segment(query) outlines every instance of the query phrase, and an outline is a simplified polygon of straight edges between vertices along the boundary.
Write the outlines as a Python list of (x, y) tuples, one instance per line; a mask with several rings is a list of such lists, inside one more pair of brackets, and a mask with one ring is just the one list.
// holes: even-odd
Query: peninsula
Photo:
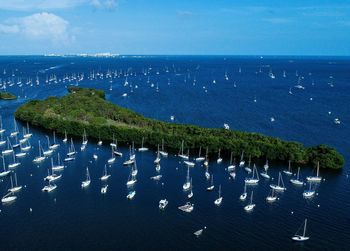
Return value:
[(19, 107), (15, 113), (15, 117), (20, 120), (50, 130), (63, 134), (66, 130), (70, 136), (82, 136), (85, 129), (90, 138), (106, 140), (112, 140), (114, 134), (118, 141), (125, 144), (133, 141), (137, 144), (141, 144), (143, 136), (147, 145), (154, 148), (163, 141), (168, 151), (177, 152), (181, 145), (182, 139), (185, 143), (185, 148), (190, 150), (192, 154), (197, 154), (199, 147), (209, 148), (209, 153), (213, 155), (221, 148), (222, 155), (228, 155), (232, 152), (238, 158), (243, 150), (245, 155), (253, 158), (286, 161), (291, 160), (292, 162), (304, 165), (314, 165), (319, 162), (321, 168), (336, 169), (342, 168), (344, 164), (344, 157), (331, 147), (326, 145), (320, 145), (308, 148), (297, 142), (290, 142), (256, 133), (244, 132), (223, 129), (207, 128), (192, 125), (171, 123), (164, 122), (144, 117), (137, 113), (114, 104), (106, 100), (104, 91), (95, 89), (75, 87), (68, 87), (69, 93), (61, 98), (55, 97), (49, 97), (44, 100), (33, 100)]
[(0, 100), (13, 100), (18, 98), (14, 95), (8, 92), (0, 92)]

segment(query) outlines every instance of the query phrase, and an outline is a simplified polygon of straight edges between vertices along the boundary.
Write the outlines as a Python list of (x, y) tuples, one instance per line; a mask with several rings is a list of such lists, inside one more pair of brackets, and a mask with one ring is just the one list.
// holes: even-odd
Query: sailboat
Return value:
[(271, 188), (277, 191), (284, 191), (286, 190), (283, 180), (281, 173), (280, 171), (279, 173), (278, 182), (277, 186), (276, 184), (270, 184), (270, 188)]
[(49, 149), (53, 150), (57, 149), (60, 145), (56, 143), (56, 141), (55, 130), (53, 133), (53, 145), (52, 143), (49, 147)]
[(8, 203), (14, 202), (17, 198), (17, 196), (16, 196), (11, 192), (8, 193), (2, 197), (1, 202), (5, 204)]
[(126, 184), (128, 186), (132, 186), (137, 182), (136, 178), (137, 177), (131, 174), (133, 173), (130, 173), (128, 180)]
[(88, 141), (86, 131), (84, 128), (82, 143), (83, 147), (85, 145), (87, 145)]
[(53, 183), (51, 183), (50, 180), (47, 186), (46, 184), (42, 190), (44, 192), (50, 192), (54, 191), (57, 187), (57, 185)]
[(89, 170), (90, 169), (86, 168), (86, 180), (82, 181), (81, 187), (84, 188), (88, 187), (90, 185), (91, 181), (90, 177)]
[(322, 177), (319, 176), (319, 161), (317, 164), (317, 171), (316, 176), (309, 176), (305, 179), (307, 179), (307, 181), (312, 182), (321, 182), (322, 178)]
[(189, 149), (188, 149), (186, 157), (187, 156), (188, 157), (185, 161), (184, 159), (184, 164), (185, 164), (190, 167), (194, 167), (195, 165), (195, 163), (191, 161), (189, 161)]
[(212, 191), (214, 188), (215, 187), (213, 181), (213, 173), (211, 176), (211, 183), (209, 187), (207, 187), (207, 191)]
[(220, 155), (221, 151), (221, 149), (219, 149), (218, 153), (217, 164), (220, 164), (222, 161), (223, 160)]
[(53, 164), (53, 160), (51, 157), (51, 163), (53, 172), (54, 171), (60, 171), (64, 169), (64, 166), (61, 162), (60, 155), (58, 152), (57, 159), (57, 165), (55, 165)]
[(247, 197), (246, 184), (244, 186), (244, 190), (242, 194), (240, 196), (240, 200), (242, 201), (246, 200)]
[(189, 167), (188, 166), (187, 171), (186, 180), (184, 184), (183, 185), (183, 190), (185, 191), (189, 190), (191, 186), (190, 179), (189, 171)]
[(168, 205), (168, 201), (169, 200), (163, 199), (159, 201), (159, 209), (164, 210), (167, 206)]
[(146, 147), (144, 147), (144, 136), (142, 139), (142, 143), (140, 148), (138, 148), (138, 151), (142, 152), (150, 150)]
[(103, 176), (101, 176), (100, 180), (103, 181), (109, 180), (108, 179), (111, 175), (110, 176), (107, 172), (107, 167), (105, 164), (104, 169)]
[(3, 128), (2, 116), (0, 114), (0, 134), (2, 134), (7, 130)]
[(181, 211), (189, 213), (193, 211), (194, 207), (194, 204), (193, 204), (189, 202), (188, 201), (185, 205), (181, 206), (180, 206), (177, 208), (181, 210)]
[(266, 160), (266, 163), (264, 165), (264, 172), (261, 172), (260, 175), (265, 178), (268, 179), (270, 179), (270, 177), (267, 172), (269, 168), (268, 160)]
[(121, 157), (124, 155), (122, 153), (118, 151), (118, 144), (117, 139), (115, 139), (115, 143), (111, 144), (111, 146), (112, 146), (114, 150), (113, 150), (115, 155)]
[(131, 175), (133, 176), (137, 176), (138, 172), (136, 161), (136, 158), (135, 161), (132, 167), (131, 171)]
[(136, 193), (136, 191), (130, 191), (127, 196), (127, 199), (131, 200), (135, 197)]
[(0, 146), (2, 146), (6, 144), (6, 140), (3, 140), (3, 135), (4, 134), (0, 133)]
[(70, 161), (75, 159), (74, 155), (76, 154), (75, 148), (74, 145), (72, 137), (71, 139), (71, 145), (69, 146), (67, 154), (67, 158), (65, 158), (65, 161)]
[(158, 152), (164, 157), (167, 157), (168, 155), (169, 154), (165, 151), (164, 146), (164, 139), (162, 139), (162, 144), (161, 151)]
[[(305, 241), (309, 239), (310, 238), (306, 236), (307, 220), (306, 218), (305, 220), (301, 226), (300, 226), (298, 230), (292, 238), (292, 240), (297, 241)], [(298, 234), (298, 232), (303, 225), (303, 234), (301, 235)]]
[(271, 192), (270, 190), (268, 197), (267, 195), (266, 200), (268, 202), (273, 202), (277, 200), (277, 197), (274, 192), (276, 190), (272, 189), (271, 188)]
[(3, 169), (0, 173), (0, 178), (3, 177), (4, 177), (11, 173), (11, 172), (10, 170), (6, 170), (5, 161), (5, 159), (3, 155), (2, 158)]
[(14, 183), (12, 177), (13, 176), (10, 176), (11, 186), (10, 190), (9, 188), (8, 191), (13, 193), (18, 192), (22, 189), (22, 186), (19, 186), (17, 183), (17, 176), (15, 172), (14, 175)]
[(208, 148), (207, 146), (206, 151), (205, 160), (203, 164), (207, 169), (209, 165), (208, 152)]
[(99, 139), (97, 144), (98, 146), (102, 146), (103, 143), (100, 137), (100, 136), (99, 134)]
[(193, 193), (192, 186), (193, 188), (192, 183), (192, 179), (191, 177), (190, 185), (191, 189), (189, 194), (187, 196), (190, 200), (192, 198), (194, 194)]
[(303, 185), (303, 180), (302, 182), (299, 178), (300, 174), (300, 167), (298, 167), (298, 170), (296, 179), (290, 179), (290, 182), (295, 185)]
[(244, 168), (248, 173), (250, 173), (252, 172), (251, 165), (251, 156), (249, 156), (248, 164), (249, 165)]
[(218, 197), (214, 202), (214, 203), (216, 206), (220, 206), (222, 202), (223, 198), (221, 195), (221, 185), (219, 185), (219, 190)]
[(5, 155), (13, 153), (13, 151), (14, 151), (10, 141), (8, 137), (7, 138), (7, 149), (6, 149), (2, 151), (2, 155)]
[(135, 154), (134, 154), (131, 146), (129, 146), (129, 159), (123, 162), (123, 165), (130, 165), (134, 163), (135, 158)]
[(155, 158), (154, 162), (155, 164), (159, 164), (161, 159), (160, 158), (159, 144), (158, 143), (158, 148), (156, 160)]
[(18, 135), (19, 133), (17, 124), (15, 118), (14, 121), (14, 131), (10, 133), (10, 137), (14, 137)]
[(111, 158), (109, 158), (107, 162), (109, 163), (107, 164), (111, 164), (114, 163), (116, 159), (114, 153), (114, 149), (112, 145), (111, 150)]
[(22, 136), (26, 139), (27, 139), (31, 137), (32, 137), (32, 132), (31, 134), (29, 128), (29, 124), (27, 121), (27, 128), (26, 133)]
[(240, 160), (239, 167), (243, 167), (245, 165), (244, 156), (244, 151), (242, 151), (241, 158)]
[(18, 141), (18, 136), (16, 135), (13, 137), (15, 138), (15, 142), (16, 143), (12, 144), (12, 148), (17, 148), (21, 145), (20, 144)]
[[(52, 169), (51, 168), (51, 172), (50, 174), (50, 169), (48, 169), (48, 175), (43, 179), (48, 181), (51, 182), (52, 182), (61, 178), (62, 176), (62, 174), (58, 174), (60, 175), (54, 173)], [(52, 161), (52, 158), (51, 159)]]
[(49, 136), (46, 136), (48, 145), (48, 150), (44, 151), (43, 150), (43, 155), (46, 156), (48, 156), (52, 154), (53, 152), (52, 148), (51, 150), (50, 147), (51, 146), (50, 143)]
[(101, 194), (106, 194), (107, 193), (108, 185), (108, 184), (104, 185), (103, 185), (101, 189)]
[(20, 152), (16, 153), (15, 156), (19, 158), (24, 157), (28, 154), (27, 153), (23, 151), (22, 143), (20, 143)]
[(31, 149), (31, 145), (29, 140), (28, 139), (25, 143), (25, 146), (22, 145), (21, 148), (22, 151), (29, 151)]
[(314, 190), (311, 188), (312, 184), (313, 183), (309, 183), (309, 189), (304, 191), (303, 193), (303, 197), (306, 198), (310, 198), (314, 196), (315, 194), (315, 190)]
[(229, 172), (234, 171), (236, 166), (235, 165), (232, 161), (233, 161), (233, 152), (231, 152), (230, 160), (230, 164), (227, 169)]
[(259, 176), (255, 165), (254, 163), (252, 177), (250, 178), (246, 178), (245, 180), (245, 184), (249, 185), (253, 185), (258, 184), (259, 180)]
[(7, 166), (9, 167), (7, 168), (13, 168), (11, 169), (18, 167), (21, 163), (20, 162), (16, 162), (16, 157), (14, 153), (15, 152), (12, 152), (13, 158), (13, 162)]
[(206, 160), (204, 159), (206, 158), (201, 156), (201, 151), (202, 147), (200, 145), (198, 157), (195, 159), (195, 161), (200, 162)]
[(248, 212), (253, 210), (256, 205), (254, 204), (253, 203), (253, 190), (251, 193), (250, 199), (250, 203), (244, 207), (244, 210)]
[(285, 174), (290, 176), (291, 174), (292, 176), (291, 166), (291, 162), (289, 159), (288, 166), (288, 170), (283, 170), (283, 171)]
[(178, 155), (180, 158), (187, 160), (189, 159), (189, 156), (184, 154), (183, 150), (184, 152), (184, 141), (182, 140), (180, 151)]
[(64, 132), (65, 136), (64, 139), (62, 140), (65, 144), (66, 143), (68, 139), (67, 136), (67, 131), (65, 129), (65, 134)]
[(35, 163), (39, 163), (45, 160), (45, 156), (42, 156), (42, 149), (41, 144), (39, 139), (38, 144), (39, 156), (35, 157), (33, 161)]

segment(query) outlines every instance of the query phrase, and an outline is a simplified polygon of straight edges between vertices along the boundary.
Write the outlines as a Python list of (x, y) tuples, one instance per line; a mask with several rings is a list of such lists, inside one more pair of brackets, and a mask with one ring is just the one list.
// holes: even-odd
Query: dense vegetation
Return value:
[(7, 100), (13, 100), (18, 98), (14, 95), (8, 92), (0, 92), (0, 99)]
[(113, 133), (120, 143), (129, 143), (133, 140), (137, 146), (141, 143), (142, 137), (145, 137), (145, 145), (155, 148), (164, 139), (166, 148), (171, 151), (178, 151), (182, 140), (184, 140), (186, 149), (190, 149), (192, 154), (197, 154), (198, 147), (209, 148), (209, 153), (214, 154), (220, 148), (223, 155), (228, 155), (232, 151), (237, 158), (243, 150), (245, 155), (264, 159), (285, 161), (290, 160), (302, 164), (315, 164), (318, 160), (322, 168), (340, 169), (344, 163), (344, 159), (335, 149), (324, 145), (308, 148), (297, 142), (289, 142), (256, 133), (249, 133), (230, 130), (203, 128), (198, 126), (169, 123), (143, 117), (139, 114), (106, 101), (104, 92), (99, 90), (75, 87), (69, 87), (69, 94), (61, 98), (50, 97), (42, 101), (34, 100), (27, 103), (18, 108), (15, 114), (17, 119), (39, 126), (62, 133), (66, 130), (69, 135), (81, 136), (85, 128), (89, 137), (105, 140), (112, 140)]

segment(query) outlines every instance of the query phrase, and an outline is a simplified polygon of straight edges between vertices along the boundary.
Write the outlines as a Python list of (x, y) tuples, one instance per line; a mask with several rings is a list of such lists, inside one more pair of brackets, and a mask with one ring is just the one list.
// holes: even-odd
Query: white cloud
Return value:
[(0, 24), (0, 32), (8, 34), (19, 34), (24, 36), (27, 38), (37, 40), (47, 40), (53, 43), (57, 44), (62, 43), (66, 44), (71, 42), (75, 39), (70, 33), (69, 22), (62, 18), (54, 14), (45, 12), (37, 13), (28, 16), (7, 20), (7, 23)]
[(82, 6), (92, 6), (96, 9), (114, 10), (118, 4), (117, 0), (0, 0), (0, 9), (6, 10), (23, 11), (41, 11), (46, 10), (44, 11), (59, 9), (65, 9), (77, 7)]
[(117, 8), (118, 2), (115, 0), (91, 0), (90, 4), (95, 8), (98, 9), (115, 10), (116, 6)]
[(290, 23), (291, 21), (290, 19), (284, 18), (265, 18), (262, 20), (273, 24), (283, 24)]

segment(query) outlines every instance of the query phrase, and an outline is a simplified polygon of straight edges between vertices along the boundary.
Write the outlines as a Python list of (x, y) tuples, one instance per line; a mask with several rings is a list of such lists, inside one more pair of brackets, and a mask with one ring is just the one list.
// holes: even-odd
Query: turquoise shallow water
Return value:
[[(349, 203), (349, 190), (348, 165), (339, 173), (320, 171), (325, 180), (317, 188), (317, 195), (311, 200), (304, 200), (301, 195), (306, 186), (297, 188), (288, 183), (288, 176), (283, 176), (287, 189), (273, 205), (265, 202), (270, 182), (261, 178), (258, 186), (248, 188), (248, 193), (253, 189), (256, 207), (252, 213), (247, 214), (242, 208), (248, 203), (239, 200), (247, 174), (244, 169), (238, 168), (236, 178), (231, 180), (225, 168), (229, 165), (227, 158), (219, 165), (214, 159), (210, 163), (209, 172), (214, 174), (215, 189), (212, 193), (205, 190), (208, 185), (204, 175), (204, 168), (198, 164), (190, 171), (193, 183), (195, 209), (190, 215), (176, 209), (187, 201), (187, 194), (182, 191), (187, 169), (180, 159), (172, 155), (161, 161), (162, 181), (156, 182), (149, 178), (157, 174), (153, 162), (156, 154), (152, 152), (136, 153), (139, 172), (135, 188), (136, 194), (134, 201), (127, 201), (126, 196), (129, 191), (126, 184), (131, 169), (121, 166), (125, 157), (119, 159), (108, 169), (112, 176), (108, 181), (109, 187), (106, 195), (100, 194), (102, 169), (110, 155), (110, 149), (107, 142), (100, 148), (91, 139), (85, 152), (78, 150), (77, 159), (67, 165), (54, 193), (46, 194), (41, 191), (50, 162), (50, 158), (38, 166), (32, 163), (32, 159), (37, 155), (39, 138), (47, 148), (45, 134), (52, 134), (36, 128), (31, 128), (34, 135), (30, 141), (33, 147), (28, 156), (20, 160), (21, 164), (16, 171), (19, 183), (24, 186), (15, 203), (0, 206), (0, 232), (1, 250), (59, 250), (66, 249), (131, 250), (233, 250), (272, 250), (308, 250), (321, 249), (345, 250), (350, 249), (348, 238), (350, 232), (348, 211)], [(66, 94), (66, 85), (77, 84), (106, 90), (108, 100), (141, 113), (145, 116), (169, 122), (172, 114), (178, 123), (190, 123), (208, 127), (222, 127), (225, 122), (233, 129), (258, 132), (288, 140), (295, 140), (307, 145), (325, 143), (336, 147), (349, 162), (349, 146), (350, 60), (346, 58), (222, 57), (144, 57), (96, 58), (18, 56), (14, 57), (0, 57), (0, 83), (6, 82), (7, 90), (21, 96), (15, 101), (0, 101), (0, 108), (6, 137), (13, 128), (13, 113), (18, 106), (28, 100)], [(294, 243), (290, 239), (306, 216), (309, 220), (308, 233), (311, 238), (306, 244)], [(272, 163), (269, 172), (275, 180), (286, 166), (280, 163)], [(86, 166), (90, 169), (92, 182), (88, 189), (82, 190), (80, 185), (85, 176)], [(219, 208), (214, 205), (220, 183), (222, 187), (223, 203)], [(84, 75), (84, 81), (62, 81), (63, 76)], [(158, 210), (158, 201), (164, 198), (170, 201), (164, 213)], [(0, 182), (0, 192), (4, 195), (10, 181), (6, 178)], [(58, 135), (58, 140), (61, 145), (58, 151), (63, 156), (67, 153), (67, 147)], [(200, 238), (196, 238), (192, 233), (204, 226), (208, 227)], [(92, 74), (103, 73), (104, 77), (92, 80), (87, 79)], [(57, 82), (45, 83), (46, 77), (57, 76)], [(304, 178), (313, 171), (307, 168), (301, 171)], [(112, 83), (105, 76), (108, 71), (113, 73)], [(81, 139), (75, 139), (76, 149), (80, 149)], [(122, 146), (121, 151), (127, 156), (128, 149)], [(335, 118), (342, 120), (340, 126), (334, 123)], [(270, 68), (275, 76), (275, 80), (269, 77)], [(124, 87), (126, 71), (129, 85)], [(262, 170), (263, 163), (257, 162), (258, 170)], [(305, 90), (293, 87), (299, 83)], [(94, 161), (92, 156), (95, 152), (99, 159)], [(40, 85), (34, 84), (38, 75)], [(25, 83), (32, 79), (33, 86)], [(12, 159), (7, 155), (6, 164)], [(19, 123), (20, 132), (23, 125)]]

